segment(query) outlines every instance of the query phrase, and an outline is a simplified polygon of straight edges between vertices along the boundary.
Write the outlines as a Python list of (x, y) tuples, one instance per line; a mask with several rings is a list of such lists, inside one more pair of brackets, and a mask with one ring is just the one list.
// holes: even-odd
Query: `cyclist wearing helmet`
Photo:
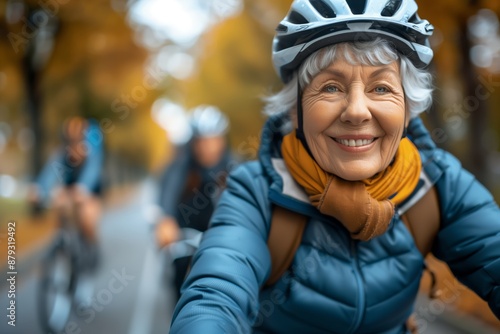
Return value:
[[(226, 135), (229, 128), (229, 120), (219, 109), (213, 106), (203, 105), (194, 109), (190, 114), (190, 122), (192, 133), (192, 139), (184, 146), (178, 148), (176, 156), (171, 164), (166, 168), (160, 183), (160, 196), (159, 203), (162, 209), (163, 215), (156, 228), (157, 246), (162, 247), (180, 239), (180, 228), (192, 228), (202, 232), (206, 230), (215, 205), (224, 186), (227, 174), (235, 162), (230, 153), (227, 143)], [(191, 257), (185, 257), (174, 261), (176, 273), (174, 279), (175, 288), (178, 293), (185, 276)]]
[[(86, 119), (77, 116), (69, 118), (64, 122), (62, 129), (62, 145), (51, 157), (47, 162), (32, 186), (28, 195), (28, 200), (36, 207), (45, 207), (50, 205), (59, 211), (70, 201), (79, 204), (79, 222), (82, 235), (89, 245), (95, 246), (97, 239), (97, 225), (100, 214), (100, 202), (98, 198), (101, 192), (104, 155), (103, 136), (96, 120)], [(95, 258), (91, 266), (95, 266), (98, 258)], [(89, 249), (95, 250), (95, 247), (89, 247)]]
[[(171, 333), (406, 333), (413, 329), (406, 323), (412, 312), (424, 266), (424, 256), (429, 251), (448, 264), (456, 276), (486, 301), (496, 316), (500, 316), (500, 209), (486, 189), (469, 174), (452, 155), (436, 147), (418, 115), (431, 106), (432, 79), (425, 69), (433, 56), (427, 40), (434, 29), (429, 22), (418, 17), (415, 0), (294, 0), (287, 16), (278, 26), (273, 46), (273, 62), (285, 86), (279, 93), (269, 98), (266, 110), (270, 117), (263, 129), (258, 161), (245, 163), (232, 173), (193, 261), (174, 312)], [(289, 212), (289, 217), (304, 216), (307, 221), (286, 271), (273, 281), (268, 281), (272, 267), (270, 252), (267, 244), (276, 207)], [(421, 217), (426, 209), (420, 202), (428, 198), (436, 207), (436, 225), (426, 232), (427, 220), (419, 219), (409, 230), (402, 219)], [(428, 244), (419, 244), (421, 234), (430, 239)]]

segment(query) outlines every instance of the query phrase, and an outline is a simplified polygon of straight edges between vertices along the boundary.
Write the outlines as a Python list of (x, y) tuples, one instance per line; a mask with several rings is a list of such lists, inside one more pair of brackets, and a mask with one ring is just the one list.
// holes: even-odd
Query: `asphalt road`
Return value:
[[(145, 182), (138, 190), (137, 194), (129, 201), (120, 206), (105, 211), (102, 218), (100, 233), (100, 247), (101, 262), (94, 281), (93, 303), (90, 309), (77, 311), (70, 320), (66, 330), (66, 334), (99, 334), (103, 333), (138, 334), (151, 334), (168, 333), (173, 305), (172, 294), (167, 285), (160, 280), (164, 277), (161, 270), (165, 257), (154, 248), (150, 225), (152, 217), (150, 207), (155, 192), (151, 182)], [(11, 334), (43, 334), (38, 322), (36, 305), (37, 287), (40, 269), (39, 261), (45, 250), (41, 249), (26, 259), (19, 259), (17, 264), (18, 270), (16, 277), (16, 316), (15, 327), (8, 324), (7, 311), (9, 304), (8, 291), (5, 284), (0, 284), (0, 310), (4, 310), (0, 322), (0, 333)]]
[[(147, 181), (138, 187), (137, 192), (131, 199), (117, 207), (107, 209), (103, 215), (100, 232), (102, 262), (95, 277), (92, 308), (78, 311), (73, 315), (67, 327), (66, 334), (151, 334), (168, 333), (173, 307), (172, 292), (163, 281), (162, 269), (165, 260), (164, 256), (155, 249), (150, 226), (154, 216), (151, 207), (156, 191), (153, 181)], [(24, 259), (19, 259), (16, 281), (16, 316), (15, 327), (8, 324), (7, 309), (9, 302), (6, 278), (0, 283), (0, 308), (2, 315), (0, 319), (0, 333), (9, 334), (43, 334), (38, 323), (36, 301), (39, 272), (39, 260), (43, 254), (44, 248)], [(458, 317), (449, 311), (430, 304), (426, 298), (420, 297), (416, 310), (435, 310), (423, 312), (419, 315), (422, 333), (427, 334), (486, 334), (495, 333), (480, 324)]]

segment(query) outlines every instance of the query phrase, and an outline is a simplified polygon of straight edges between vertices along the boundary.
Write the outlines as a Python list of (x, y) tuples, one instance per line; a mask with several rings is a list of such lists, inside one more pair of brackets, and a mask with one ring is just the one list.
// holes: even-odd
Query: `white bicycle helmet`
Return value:
[(291, 80), (293, 73), (308, 56), (322, 47), (343, 42), (373, 40), (376, 36), (392, 42), (395, 48), (404, 55), (418, 68), (422, 68), (428, 65), (432, 59), (433, 53), (428, 40), (435, 28), (426, 20), (420, 19), (417, 13), (418, 6), (414, 0), (294, 0), (288, 14), (277, 27), (273, 45), (273, 62), (276, 70), (283, 82), (287, 83)]
[(206, 105), (202, 105), (195, 108), (191, 113), (190, 118), (190, 122), (193, 134), (193, 137), (207, 137), (222, 136), (226, 134), (229, 128), (229, 120), (217, 107), (213, 106)]

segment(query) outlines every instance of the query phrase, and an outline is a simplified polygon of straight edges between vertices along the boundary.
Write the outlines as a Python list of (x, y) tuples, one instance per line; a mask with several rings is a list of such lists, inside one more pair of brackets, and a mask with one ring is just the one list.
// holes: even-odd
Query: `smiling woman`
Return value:
[[(424, 266), (424, 259), (431, 248), (434, 255), (448, 263), (455, 275), (488, 302), (493, 312), (500, 318), (500, 210), (486, 189), (450, 154), (436, 147), (418, 115), (432, 104), (432, 80), (425, 68), (433, 58), (428, 39), (434, 29), (429, 22), (418, 17), (415, 0), (294, 0), (288, 14), (278, 26), (273, 45), (273, 59), (276, 70), (285, 85), (281, 91), (269, 98), (265, 111), (271, 116), (263, 130), (259, 161), (245, 164), (232, 173), (184, 284), (181, 298), (176, 307), (171, 333), (369, 333), (400, 334), (418, 330), (409, 321)], [(270, 240), (286, 243), (292, 238), (298, 246), (285, 255), (292, 259), (278, 278), (267, 281), (275, 275), (276, 259)], [(272, 239), (278, 210), (288, 212), (281, 235)], [(296, 216), (304, 217), (303, 232), (289, 236), (296, 227)], [(433, 215), (424, 216), (421, 211), (434, 211)]]

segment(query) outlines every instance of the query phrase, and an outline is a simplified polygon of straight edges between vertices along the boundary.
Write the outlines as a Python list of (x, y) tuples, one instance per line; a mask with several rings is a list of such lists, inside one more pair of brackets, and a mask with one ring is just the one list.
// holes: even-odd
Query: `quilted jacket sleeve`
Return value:
[(191, 270), (184, 284), (182, 296), (174, 311), (171, 333), (205, 333), (209, 334), (232, 333), (250, 333), (252, 324), (257, 315), (259, 306), (258, 297), (260, 287), (270, 272), (270, 257), (266, 242), (270, 218), (270, 211), (267, 198), (268, 188), (266, 181), (259, 173), (260, 167), (255, 163), (249, 163), (241, 166), (230, 175), (227, 185), (212, 219), (210, 227), (204, 236), (199, 249), (194, 257)]
[(459, 280), (474, 291), (482, 298), (487, 301), (494, 314), (500, 319), (500, 210), (489, 192), (468, 172), (464, 170), (456, 159), (445, 152), (441, 158), (449, 165), (444, 175), (437, 183), (437, 188), (439, 193), (442, 219), (441, 226), (433, 252), (438, 258), (446, 262)]

